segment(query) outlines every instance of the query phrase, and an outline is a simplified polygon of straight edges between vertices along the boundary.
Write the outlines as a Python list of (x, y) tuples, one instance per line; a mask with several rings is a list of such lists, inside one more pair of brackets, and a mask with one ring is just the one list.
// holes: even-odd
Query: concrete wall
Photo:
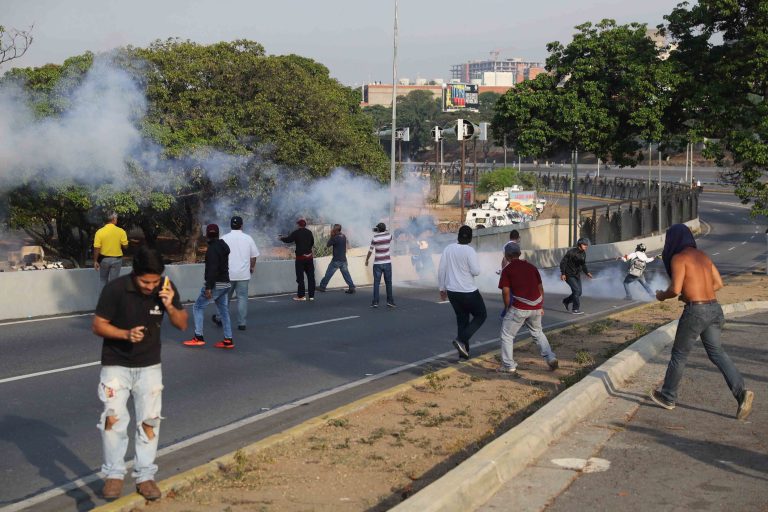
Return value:
[[(74, 269), (70, 270), (50, 270), (0, 273), (0, 287), (4, 292), (0, 298), (0, 321), (92, 311), (95, 307), (99, 291), (98, 273), (92, 269)], [(520, 232), (524, 258), (540, 268), (556, 267), (567, 248), (568, 224), (552, 219), (521, 224), (514, 227)], [(258, 262), (250, 286), (250, 295), (266, 295), (296, 292), (294, 260)], [(168, 265), (166, 272), (179, 290), (182, 301), (193, 301), (198, 297), (203, 283), (203, 264), (198, 264)], [(588, 251), (588, 261), (610, 260), (633, 251), (637, 243), (644, 242), (650, 251), (661, 250), (664, 242), (664, 236), (654, 236), (646, 238), (592, 246)], [(472, 244), (478, 252), (499, 252), (508, 239), (511, 226), (476, 230)], [(366, 248), (355, 248), (349, 252), (349, 270), (356, 285), (368, 285), (372, 283), (371, 267), (364, 266)], [(394, 280), (400, 282), (418, 279), (407, 253), (393, 257)], [(330, 260), (328, 256), (316, 259), (316, 279), (318, 283), (323, 276)], [(439, 247), (455, 241), (455, 233), (436, 236), (433, 247)], [(346, 286), (339, 271), (328, 284), (330, 288)], [(699, 231), (699, 223), (697, 219), (687, 223), (695, 233)], [(435, 267), (439, 264), (440, 253), (432, 255)], [(131, 270), (125, 267), (122, 273), (127, 273)]]

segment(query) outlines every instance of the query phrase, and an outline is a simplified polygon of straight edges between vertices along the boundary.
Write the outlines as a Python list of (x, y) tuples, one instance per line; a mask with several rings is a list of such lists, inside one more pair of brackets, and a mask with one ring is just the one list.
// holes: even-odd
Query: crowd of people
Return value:
[[(104, 228), (98, 231), (94, 243), (98, 261), (94, 265), (104, 283), (93, 320), (93, 333), (103, 338), (101, 362), (102, 366), (98, 394), (104, 408), (98, 425), (102, 435), (105, 479), (102, 494), (108, 500), (122, 495), (130, 416), (126, 403), (131, 396), (135, 405), (135, 459), (132, 473), (138, 493), (150, 501), (161, 497), (154, 478), (158, 468), (155, 463), (161, 419), (162, 375), (160, 356), (160, 327), (166, 314), (174, 328), (186, 331), (189, 313), (182, 307), (176, 285), (163, 275), (165, 268), (161, 254), (156, 250), (141, 246), (136, 252), (131, 273), (119, 278), (119, 265), (109, 259), (120, 259), (127, 242), (124, 231), (116, 226), (117, 216), (111, 214)], [(714, 294), (723, 284), (714, 263), (698, 248), (688, 226), (677, 224), (669, 228), (661, 257), (671, 282), (666, 290), (652, 292), (643, 275), (647, 264), (653, 261), (642, 244), (621, 259), (629, 264), (623, 284), (627, 298), (631, 298), (629, 285), (636, 282), (659, 301), (677, 298), (686, 304), (677, 329), (670, 360), (662, 387), (649, 393), (651, 401), (666, 409), (673, 409), (688, 354), (699, 336), (712, 362), (719, 368), (738, 403), (737, 418), (745, 419), (751, 411), (754, 395), (720, 344), (720, 333), (725, 319)], [(206, 345), (203, 329), (205, 307), (216, 304), (213, 321), (223, 329), (223, 339), (214, 344), (215, 349), (235, 349), (228, 301), (237, 296), (237, 327), (246, 330), (248, 287), (259, 253), (253, 238), (243, 232), (243, 218), (234, 215), (230, 222), (230, 232), (221, 237), (218, 224), (206, 225), (207, 246), (202, 287), (193, 307), (194, 336), (182, 344), (195, 349)], [(498, 285), (503, 303), (501, 327), (501, 363), (495, 371), (513, 378), (520, 378), (513, 352), (514, 338), (525, 325), (549, 370), (556, 371), (560, 364), (542, 328), (545, 294), (540, 271), (522, 257), (520, 234), (514, 229), (503, 249)], [(458, 230), (457, 240), (443, 249), (436, 275), (440, 299), (451, 304), (456, 320), (456, 335), (452, 341), (460, 362), (471, 359), (471, 339), (487, 319), (487, 308), (474, 279), (483, 272), (476, 251), (472, 246), (473, 230), (467, 225)], [(349, 244), (340, 224), (334, 224), (327, 244), (333, 255), (319, 286), (315, 285), (314, 237), (304, 218), (299, 218), (294, 231), (278, 239), (295, 247), (296, 301), (314, 301), (316, 291), (324, 292), (337, 269), (347, 284), (346, 294), (354, 294), (357, 289), (350, 275), (346, 255)], [(367, 268), (373, 255), (373, 294), (370, 308), (379, 308), (381, 277), (385, 279), (386, 307), (396, 309), (392, 280), (391, 236), (384, 223), (376, 224), (365, 261)], [(560, 279), (568, 284), (572, 293), (561, 302), (571, 314), (581, 315), (581, 273), (592, 279), (585, 257), (591, 241), (582, 237), (564, 255), (560, 263)]]

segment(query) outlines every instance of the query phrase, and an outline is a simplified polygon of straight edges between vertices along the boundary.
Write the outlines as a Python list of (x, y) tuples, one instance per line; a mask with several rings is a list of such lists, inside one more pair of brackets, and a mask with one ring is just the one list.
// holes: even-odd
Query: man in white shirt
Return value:
[[(253, 238), (242, 231), (243, 219), (239, 216), (232, 216), (231, 221), (231, 231), (221, 238), (230, 247), (229, 260), (229, 274), (231, 285), (229, 293), (230, 303), (233, 295), (237, 293), (237, 310), (238, 330), (245, 331), (246, 327), (248, 289), (251, 276), (254, 270), (257, 258), (260, 254)], [(218, 325), (222, 325), (218, 315), (213, 315), (213, 321)]]
[(654, 261), (655, 257), (650, 257), (646, 255), (646, 246), (642, 243), (637, 245), (635, 252), (625, 255), (619, 259), (629, 263), (628, 272), (624, 279), (623, 284), (625, 291), (625, 300), (633, 300), (629, 289), (629, 285), (636, 281), (641, 284), (650, 297), (655, 297), (655, 294), (645, 280), (644, 275), (647, 263)]
[(469, 244), (472, 239), (472, 229), (465, 225), (458, 230), (458, 242), (447, 246), (442, 253), (438, 271), (438, 283), (441, 300), (449, 300), (454, 310), (457, 321), (457, 336), (452, 343), (457, 350), (460, 359), (469, 359), (469, 340), (485, 321), (487, 317), (487, 311), (482, 297), (477, 287), (474, 283), (474, 277), (479, 275), (481, 270), (476, 252)]

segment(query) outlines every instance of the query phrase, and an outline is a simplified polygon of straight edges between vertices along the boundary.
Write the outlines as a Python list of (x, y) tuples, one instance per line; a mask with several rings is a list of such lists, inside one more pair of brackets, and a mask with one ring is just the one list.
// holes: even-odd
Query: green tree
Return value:
[(546, 65), (550, 75), (542, 75), (507, 92), (497, 104), (494, 120), (494, 133), (499, 142), (507, 135), (519, 153), (525, 156), (544, 155), (567, 149), (591, 152), (605, 160), (611, 159), (621, 166), (635, 165), (641, 157), (641, 139), (660, 140), (663, 131), (662, 116), (669, 102), (668, 91), (673, 80), (670, 66), (659, 58), (660, 51), (646, 34), (645, 25), (635, 23), (619, 26), (612, 20), (604, 20), (597, 24), (585, 23), (576, 27), (578, 32), (567, 46), (555, 41), (546, 46), (550, 54)]
[(478, 192), (489, 194), (514, 185), (519, 185), (527, 189), (535, 189), (536, 177), (531, 173), (521, 173), (515, 168), (505, 167), (482, 175), (478, 184)]
[(768, 164), (768, 42), (768, 3), (757, 1), (733, 0), (701, 0), (695, 4), (680, 3), (666, 18), (667, 22), (666, 31), (672, 38), (669, 61), (680, 78), (680, 85), (675, 88), (673, 104), (665, 118), (669, 128), (684, 138), (695, 142), (707, 140), (705, 154), (714, 158), (719, 165), (728, 167), (724, 173), (725, 179), (735, 184), (737, 196), (745, 203), (752, 201), (752, 214), (768, 214), (768, 188), (764, 179)]

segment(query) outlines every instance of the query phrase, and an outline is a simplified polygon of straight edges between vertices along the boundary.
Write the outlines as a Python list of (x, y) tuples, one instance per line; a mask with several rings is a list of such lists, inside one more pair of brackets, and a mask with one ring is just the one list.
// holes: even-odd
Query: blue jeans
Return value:
[(228, 296), (228, 301), (231, 302), (234, 294), (237, 294), (237, 326), (246, 326), (246, 320), (248, 308), (248, 296), (249, 280), (243, 280), (241, 281), (231, 281), (231, 285)]
[(518, 366), (513, 357), (513, 345), (514, 339), (520, 328), (525, 325), (539, 348), (541, 356), (548, 362), (556, 359), (556, 356), (552, 350), (547, 338), (544, 333), (542, 327), (542, 309), (530, 310), (522, 310), (511, 307), (506, 313), (502, 324), (501, 333), (501, 353), (503, 367), (514, 369)]
[(383, 273), (386, 290), (387, 303), (395, 304), (394, 303), (392, 288), (392, 268), (391, 263), (387, 263), (383, 264), (373, 264), (373, 304), (379, 304), (379, 290), (381, 277)]
[(572, 310), (580, 310), (580, 298), (582, 294), (582, 287), (581, 280), (579, 276), (566, 276), (566, 282), (570, 288), (572, 293), (565, 299), (565, 303), (568, 304), (572, 303)]
[(644, 276), (634, 276), (628, 273), (623, 282), (623, 284), (627, 298), (631, 298), (631, 294), (629, 290), (629, 285), (636, 281), (640, 283), (648, 294), (654, 297), (656, 296), (652, 291), (650, 287), (645, 280)]
[(222, 323), (225, 338), (232, 339), (232, 334), (231, 321), (229, 313), (228, 302), (228, 295), (231, 287), (221, 288), (211, 290), (212, 294), (212, 298), (208, 300), (205, 296), (205, 288), (202, 288), (199, 296), (193, 306), (193, 314), (195, 326), (195, 336), (203, 336), (204, 310), (210, 304), (215, 302), (218, 312), (219, 317)]
[(689, 353), (695, 341), (700, 337), (709, 358), (718, 368), (723, 375), (734, 397), (739, 400), (744, 390), (744, 382), (743, 378), (723, 349), (720, 340), (721, 330), (724, 323), (724, 317), (720, 304), (714, 304), (686, 305), (680, 318), (677, 329), (670, 359), (661, 391), (662, 397), (674, 403), (677, 397), (677, 392), (683, 373)]
[(122, 263), (122, 257), (104, 257), (99, 264), (99, 274), (102, 288), (109, 282), (119, 277), (120, 275)]
[[(485, 321), (487, 317), (487, 311), (482, 296), (478, 290), (471, 292), (455, 292), (448, 290), (447, 293), (449, 301), (453, 308), (457, 319), (457, 341), (461, 342), (469, 352), (469, 340)], [(472, 316), (472, 320), (470, 322), (470, 316)]]
[(355, 286), (349, 273), (347, 261), (331, 261), (328, 266), (325, 275), (321, 281), (319, 287), (322, 288), (326, 288), (330, 280), (335, 273), (337, 269), (340, 270), (342, 277), (350, 289), (355, 289)]
[[(134, 467), (132, 475), (137, 483), (149, 480), (153, 480), (158, 468), (154, 463), (158, 445), (163, 390), (161, 364), (147, 367), (133, 368), (118, 366), (103, 366), (101, 370), (98, 396), (105, 406), (97, 426), (101, 432), (104, 457), (102, 471), (108, 478), (123, 479), (126, 472), (125, 457), (129, 441), (128, 430), (130, 415), (127, 405), (129, 397), (133, 396), (136, 431), (134, 435), (135, 451)], [(155, 436), (150, 440), (143, 428), (143, 423), (152, 428)], [(108, 428), (106, 422), (109, 416), (118, 420)]]

